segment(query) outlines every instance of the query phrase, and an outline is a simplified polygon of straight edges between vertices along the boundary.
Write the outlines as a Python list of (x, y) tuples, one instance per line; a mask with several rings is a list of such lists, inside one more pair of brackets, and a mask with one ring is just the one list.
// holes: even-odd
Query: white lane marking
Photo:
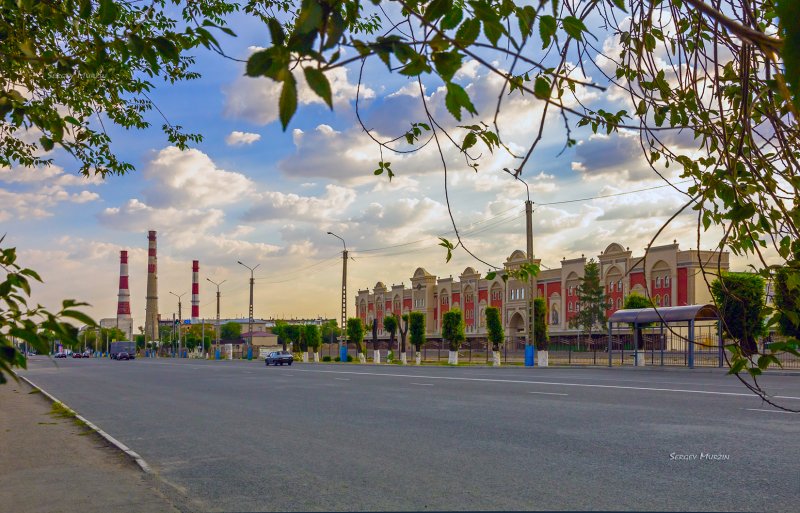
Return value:
[(348, 378), (334, 378), (335, 380), (350, 381), (350, 379)]
[[(618, 389), (684, 393), (731, 396), (759, 398), (760, 397), (752, 393), (741, 393), (700, 390), (624, 386), (618, 385), (610, 385), (554, 382), (521, 380), (496, 379), (438, 376), (428, 376), (388, 373), (380, 373), (345, 371), (307, 370), (298, 369), (297, 372), (309, 372), (342, 374), (396, 377), (435, 379), (459, 381), (493, 382), (498, 383), (533, 384), (545, 385), (583, 387), (588, 388)], [(773, 396), (774, 398), (794, 400), (800, 400), (800, 397), (786, 396)]]
[(564, 396), (568, 396), (568, 394), (564, 393), (557, 393), (541, 392), (531, 391), (527, 393), (533, 394), (548, 395)]
[(418, 383), (412, 382), (409, 384), (413, 385), (424, 386), (433, 386), (433, 384), (429, 383)]
[(775, 413), (783, 413), (794, 414), (798, 414), (798, 412), (793, 412), (774, 409), (761, 409), (745, 408), (745, 410), (750, 411), (764, 412)]

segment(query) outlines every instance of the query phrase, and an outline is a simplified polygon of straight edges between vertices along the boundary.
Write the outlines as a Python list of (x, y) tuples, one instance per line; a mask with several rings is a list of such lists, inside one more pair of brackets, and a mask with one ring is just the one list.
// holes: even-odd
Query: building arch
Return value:
[(526, 333), (526, 326), (525, 317), (522, 312), (514, 312), (511, 316), (508, 322), (508, 330), (509, 334), (515, 342), (521, 339), (524, 340)]
[(614, 253), (621, 253), (625, 252), (624, 248), (619, 244), (615, 242), (613, 242), (607, 246), (603, 253), (605, 256), (605, 254)]

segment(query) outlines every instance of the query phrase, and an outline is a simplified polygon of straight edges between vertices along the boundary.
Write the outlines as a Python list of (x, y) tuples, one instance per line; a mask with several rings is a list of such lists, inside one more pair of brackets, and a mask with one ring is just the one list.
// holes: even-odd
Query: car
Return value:
[(291, 365), (293, 362), (293, 356), (290, 352), (286, 351), (277, 351), (273, 352), (270, 352), (265, 359), (265, 366), (274, 365), (282, 365), (286, 364)]
[(83, 358), (90, 358), (92, 355), (93, 354), (89, 351), (87, 351), (83, 353)]
[(74, 358), (82, 358), (82, 354), (77, 352), (76, 352), (72, 354), (73, 359)]
[(117, 353), (116, 358), (118, 360), (128, 360), (132, 359), (129, 354), (129, 353), (122, 351), (124, 352)]
[(56, 353), (54, 356), (54, 358), (67, 358), (67, 354), (65, 353)]

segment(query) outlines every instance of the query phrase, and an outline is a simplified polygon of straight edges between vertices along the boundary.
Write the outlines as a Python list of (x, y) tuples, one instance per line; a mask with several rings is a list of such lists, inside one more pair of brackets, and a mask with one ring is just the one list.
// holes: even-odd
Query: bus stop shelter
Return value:
[[(685, 365), (691, 368), (695, 367), (698, 354), (701, 358), (700, 365), (723, 367), (724, 357), (724, 347), (721, 322), (718, 309), (712, 304), (618, 310), (608, 318), (608, 365), (613, 366), (615, 356), (619, 355), (620, 364), (626, 365), (626, 356), (632, 356), (633, 365), (639, 366), (646, 365), (646, 355), (650, 355), (651, 365)], [(651, 348), (648, 354), (643, 334), (646, 330), (650, 335), (647, 341)], [(698, 327), (705, 331), (702, 340), (698, 340), (697, 333)], [(625, 336), (630, 336), (632, 330), (632, 344), (626, 344)], [(620, 329), (622, 324), (627, 328), (627, 332)]]

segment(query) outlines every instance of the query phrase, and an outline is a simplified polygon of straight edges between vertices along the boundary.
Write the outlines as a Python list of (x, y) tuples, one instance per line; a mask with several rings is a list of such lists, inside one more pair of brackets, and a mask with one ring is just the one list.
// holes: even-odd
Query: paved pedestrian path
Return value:
[(155, 513), (180, 511), (152, 485), (155, 479), (143, 473), (130, 459), (99, 436), (70, 417), (53, 413), (52, 402), (23, 382), (15, 383), (12, 378), (6, 385), (0, 385), (0, 503), (6, 511), (18, 513), (59, 512), (93, 513), (120, 512)]

